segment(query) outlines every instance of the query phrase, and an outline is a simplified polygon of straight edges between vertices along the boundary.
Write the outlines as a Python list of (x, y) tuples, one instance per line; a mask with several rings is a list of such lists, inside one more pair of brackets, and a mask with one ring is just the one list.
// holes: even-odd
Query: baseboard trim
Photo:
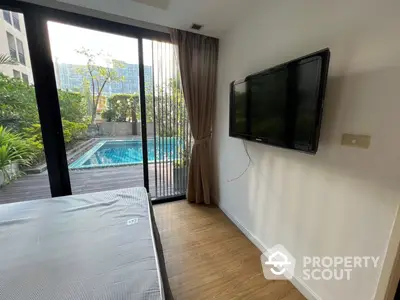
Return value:
[[(236, 226), (261, 252), (265, 252), (267, 248), (264, 244), (245, 227), (237, 220), (237, 218), (230, 214), (226, 209), (219, 205), (219, 207), (224, 214), (233, 222)], [(320, 297), (309, 288), (301, 278), (293, 277), (290, 281), (298, 290), (303, 296), (310, 300), (322, 300), (322, 298)]]

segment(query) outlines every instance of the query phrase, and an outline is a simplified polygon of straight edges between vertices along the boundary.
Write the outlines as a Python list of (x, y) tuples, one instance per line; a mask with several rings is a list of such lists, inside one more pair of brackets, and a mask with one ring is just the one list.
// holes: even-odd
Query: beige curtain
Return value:
[(211, 146), (213, 113), (216, 93), (216, 86), (218, 43), (217, 39), (179, 30), (172, 29), (171, 34), (172, 42), (175, 46), (175, 52), (178, 58), (185, 101), (188, 112), (189, 121), (193, 137), (195, 141), (191, 154), (189, 170), (187, 196), (189, 202), (202, 203), (211, 204), (211, 198), (212, 171), (211, 162)]

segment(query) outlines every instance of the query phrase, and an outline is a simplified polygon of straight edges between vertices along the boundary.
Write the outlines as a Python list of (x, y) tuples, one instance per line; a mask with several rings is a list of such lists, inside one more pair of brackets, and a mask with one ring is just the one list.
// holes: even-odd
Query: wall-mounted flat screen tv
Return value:
[(322, 119), (323, 103), (327, 81), (330, 53), (328, 48), (315, 53), (305, 56), (248, 76), (244, 79), (231, 82), (230, 101), (230, 118), (229, 135), (235, 137), (286, 148), (312, 153), (316, 153), (318, 147), (319, 133)]

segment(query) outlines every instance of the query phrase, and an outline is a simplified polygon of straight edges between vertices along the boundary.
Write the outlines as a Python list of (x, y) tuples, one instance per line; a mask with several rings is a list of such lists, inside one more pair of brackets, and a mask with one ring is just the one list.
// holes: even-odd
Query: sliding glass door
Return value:
[[(73, 194), (85, 193), (140, 186), (144, 186), (142, 142), (140, 120), (141, 120), (138, 39), (56, 22), (48, 21), (47, 24), (58, 92), (62, 121), (65, 146), (67, 152), (68, 166)], [(73, 39), (65, 39), (66, 36), (73, 36)], [(151, 68), (145, 70), (151, 73)]]
[(151, 80), (145, 80), (146, 102), (147, 130), (150, 184), (153, 198), (165, 198), (185, 195), (186, 191), (188, 171), (189, 157), (192, 145), (192, 140), (189, 128), (188, 116), (186, 110), (178, 67), (172, 44), (167, 42), (161, 42), (154, 40), (144, 39), (143, 46), (144, 61), (153, 71)]
[(51, 196), (43, 143), (35, 91), (35, 84), (32, 72), (30, 53), (28, 47), (24, 15), (12, 10), (2, 9), (0, 13), (0, 204), (35, 199), (47, 198)]
[[(186, 192), (188, 159), (192, 143), (177, 64), (168, 34), (42, 7), (26, 3), (16, 3), (18, 9), (26, 14), (26, 31), (27, 43), (20, 37), (11, 38), (12, 32), (6, 31), (4, 37), (9, 55), (19, 62), (15, 67), (6, 66), (8, 77), (17, 77), (12, 83), (25, 86), (24, 97), (13, 97), (18, 101), (25, 98), (28, 92), (33, 100), (35, 95), (38, 108), (26, 106), (30, 111), (22, 119), (30, 124), (14, 132), (33, 144), (31, 148), (37, 147), (39, 157), (33, 158), (27, 166), (17, 163), (25, 170), (0, 189), (0, 196), (11, 201), (35, 199), (93, 192), (140, 186), (146, 187), (152, 198), (156, 200), (184, 198)], [(23, 30), (24, 22), (7, 11), (4, 15), (4, 22)], [(29, 66), (28, 51), (24, 44), (28, 44), (32, 59), (32, 74), (20, 70), (23, 64)], [(4, 128), (7, 121), (2, 109), (0, 121)], [(29, 169), (34, 169), (37, 174), (32, 176)], [(16, 102), (14, 111), (19, 112)]]

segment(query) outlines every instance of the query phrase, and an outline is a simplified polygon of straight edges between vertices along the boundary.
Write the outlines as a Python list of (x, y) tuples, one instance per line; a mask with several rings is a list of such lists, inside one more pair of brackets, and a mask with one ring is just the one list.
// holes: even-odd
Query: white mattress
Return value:
[(120, 300), (135, 299), (142, 300), (164, 299), (163, 287), (153, 230), (150, 205), (145, 188), (132, 188), (112, 191), (1, 205), (0, 210), (0, 299), (15, 300), (54, 300), (105, 299)]

